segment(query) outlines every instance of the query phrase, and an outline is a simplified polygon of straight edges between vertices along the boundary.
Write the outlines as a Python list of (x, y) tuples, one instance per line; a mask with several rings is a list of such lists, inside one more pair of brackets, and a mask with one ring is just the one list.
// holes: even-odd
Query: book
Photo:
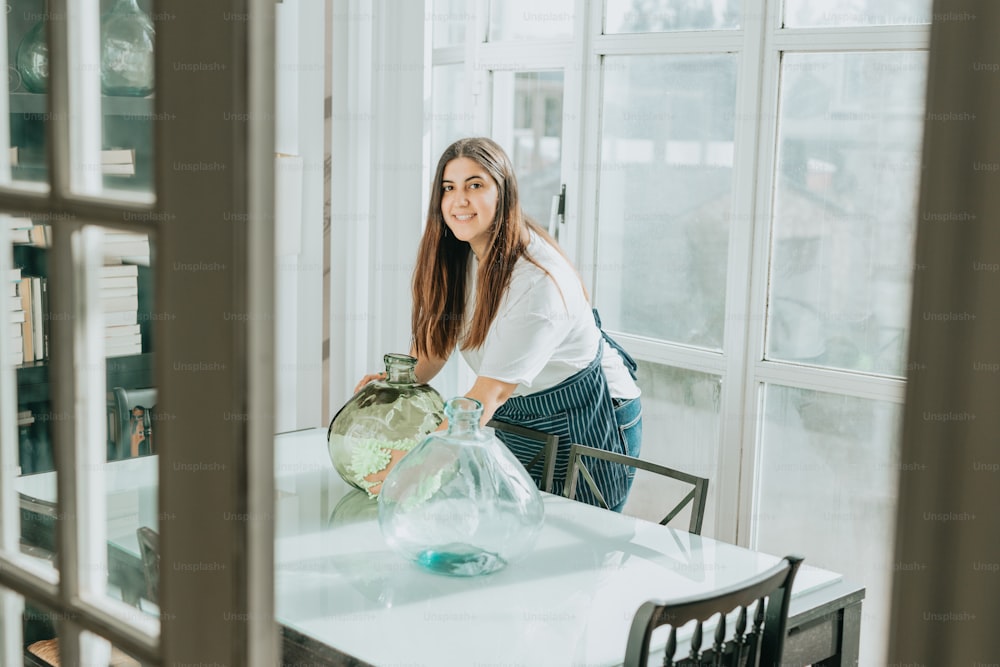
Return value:
[(137, 322), (136, 324), (114, 325), (105, 327), (105, 338), (129, 338), (141, 334), (141, 327)]
[(105, 164), (107, 163), (101, 165), (102, 174), (106, 175), (135, 176), (135, 164)]
[(51, 225), (34, 225), (30, 230), (31, 244), (39, 247), (51, 247)]
[(38, 277), (31, 277), (31, 284), (32, 321), (33, 349), (34, 355), (32, 360), (41, 360), (46, 358), (45, 351), (45, 337), (43, 333), (43, 329), (47, 320), (43, 309), (42, 288), (42, 283), (48, 281)]
[(138, 324), (138, 317), (137, 310), (134, 309), (129, 311), (109, 312), (104, 312), (105, 327), (134, 324)]
[(101, 290), (109, 289), (132, 288), (134, 287), (137, 294), (138, 286), (136, 276), (107, 277), (101, 276), (99, 280), (99, 285)]
[(131, 264), (116, 264), (112, 265), (105, 265), (101, 267), (100, 275), (102, 279), (105, 278), (129, 276), (138, 276), (138, 266)]
[(101, 161), (103, 165), (135, 164), (135, 150), (126, 148), (113, 148), (111, 149), (105, 149), (101, 151)]
[(141, 354), (142, 352), (141, 345), (141, 341), (120, 345), (110, 345), (106, 340), (105, 349), (105, 357), (112, 357)]
[(102, 300), (138, 295), (138, 285), (133, 285), (129, 287), (117, 287), (111, 288), (102, 286), (100, 289), (100, 296)]
[(21, 340), (24, 360), (35, 360), (34, 341), (34, 335), (33, 331), (34, 323), (34, 318), (32, 312), (33, 301), (31, 287), (31, 278), (27, 277), (22, 279), (20, 286), (22, 309), (25, 315), (23, 323), (21, 325)]
[[(41, 278), (41, 312), (43, 317), (42, 338), (41, 359), (49, 359), (49, 324), (50, 320), (49, 299), (49, 295), (47, 287), (48, 278)], [(36, 354), (40, 351), (36, 350)]]
[(131, 296), (100, 298), (101, 307), (105, 314), (117, 312), (129, 311), (136, 312), (138, 308), (138, 298), (136, 294)]

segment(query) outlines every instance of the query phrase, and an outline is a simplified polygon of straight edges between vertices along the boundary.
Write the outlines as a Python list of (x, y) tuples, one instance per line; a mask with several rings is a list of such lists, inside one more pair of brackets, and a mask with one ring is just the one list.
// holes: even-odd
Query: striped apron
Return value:
[[(552, 493), (561, 495), (565, 486), (570, 446), (577, 443), (621, 454), (627, 454), (623, 437), (618, 427), (607, 381), (601, 364), (604, 345), (599, 345), (596, 357), (589, 365), (555, 386), (536, 393), (509, 398), (493, 415), (493, 419), (533, 429), (558, 436), (559, 440), (554, 472)], [(628, 467), (592, 458), (587, 465), (609, 506), (615, 508), (628, 494)], [(495, 431), (497, 435), (526, 467), (542, 447), (542, 443), (503, 431)], [(635, 378), (635, 361), (601, 329), (602, 337), (620, 354), (631, 375)], [(599, 504), (588, 485), (581, 480), (577, 484), (576, 499), (594, 505)], [(530, 472), (537, 485), (541, 483), (542, 471), (541, 466)], [(596, 323), (600, 328), (600, 320), (595, 308), (594, 313)]]

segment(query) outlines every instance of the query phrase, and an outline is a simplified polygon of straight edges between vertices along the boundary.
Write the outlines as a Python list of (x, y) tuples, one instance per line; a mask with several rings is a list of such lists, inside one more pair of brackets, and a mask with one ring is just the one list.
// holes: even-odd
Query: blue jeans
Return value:
[[(642, 439), (642, 408), (640, 398), (631, 399), (613, 399), (616, 422), (625, 442), (626, 454), (632, 457), (638, 457), (641, 451)], [(623, 498), (612, 510), (617, 512), (621, 512), (628, 498), (628, 491)], [(627, 486), (629, 491), (634, 480), (635, 468), (630, 468), (627, 477)]]

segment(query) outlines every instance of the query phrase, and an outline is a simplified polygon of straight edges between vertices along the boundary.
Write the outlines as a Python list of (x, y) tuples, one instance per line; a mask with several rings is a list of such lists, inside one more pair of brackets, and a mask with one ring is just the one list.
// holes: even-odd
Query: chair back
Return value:
[[(126, 389), (115, 386), (108, 394), (109, 430), (109, 460), (118, 460), (131, 457), (135, 455), (156, 453), (153, 437), (153, 416), (157, 400), (157, 388)], [(138, 442), (137, 453), (133, 454), (133, 436)]]
[(574, 443), (570, 449), (567, 481), (563, 495), (574, 500), (579, 477), (582, 476), (601, 506), (607, 509), (609, 505), (599, 490), (597, 484), (584, 461), (584, 457), (600, 459), (644, 470), (689, 484), (693, 487), (685, 497), (672, 507), (660, 521), (660, 525), (666, 525), (691, 504), (691, 514), (687, 532), (701, 534), (706, 504), (709, 480), (672, 468), (629, 456)]
[(142, 526), (137, 529), (137, 537), (139, 545), (144, 578), (146, 586), (147, 599), (151, 602), (158, 604), (159, 571), (160, 563), (160, 558), (158, 546), (158, 532), (148, 527)]
[[(532, 446), (538, 446), (538, 452), (525, 467), (529, 474), (536, 479), (540, 479), (539, 489), (547, 493), (552, 491), (559, 437), (534, 429), (497, 420), (491, 420), (486, 425), (499, 432), (498, 437), (509, 445), (509, 439), (528, 443)], [(540, 477), (532, 471), (541, 464), (541, 473)]]
[[(646, 601), (634, 616), (626, 648), (624, 667), (647, 667), (650, 657), (650, 642), (655, 629), (662, 626), (670, 626), (662, 664), (666, 667), (682, 666), (743, 667), (777, 667), (781, 664), (792, 584), (797, 570), (803, 559), (790, 554), (771, 569), (735, 586), (704, 595), (669, 601)], [(677, 629), (695, 621), (688, 656), (677, 657)], [(704, 622), (715, 620), (714, 638), (710, 647), (702, 648)], [(727, 631), (727, 615), (737, 612), (732, 634)]]

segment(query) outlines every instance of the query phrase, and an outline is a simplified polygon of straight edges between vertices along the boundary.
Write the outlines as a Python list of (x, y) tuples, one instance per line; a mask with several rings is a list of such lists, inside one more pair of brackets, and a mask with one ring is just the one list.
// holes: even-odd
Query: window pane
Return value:
[(846, 3), (842, 0), (785, 0), (784, 11), (784, 27), (836, 27), (886, 25), (897, 25), (930, 23), (932, 11), (932, 0), (855, 0)]
[[(0, 588), (0, 637), (3, 641), (0, 647), (0, 665), (23, 665), (27, 667), (67, 664), (61, 648), (65, 639), (59, 633), (59, 621), (63, 615), (6, 588)], [(86, 665), (106, 665), (120, 667), (138, 667), (142, 663), (133, 656), (110, 644), (106, 639), (88, 632), (81, 632), (82, 647), (81, 662)]]
[(722, 349), (727, 255), (733, 173), (735, 103), (737, 62), (733, 55), (610, 57), (605, 59), (599, 187), (596, 299), (608, 328), (644, 336), (714, 349)]
[[(152, 95), (155, 88), (153, 73), (153, 49), (155, 40), (151, 16), (152, 0), (138, 0), (139, 12), (127, 8), (130, 3), (118, 3), (103, 7), (105, 11), (101, 18), (101, 105), (103, 133), (100, 168), (104, 190), (152, 191), (152, 142), (154, 122), (169, 122), (174, 118), (157, 118), (154, 112)], [(173, 63), (175, 69), (189, 69), (191, 77), (204, 77), (219, 65), (210, 63)], [(214, 165), (174, 165), (174, 168), (209, 169)]]
[(560, 193), (561, 173), (563, 93), (563, 71), (539, 71), (535, 72), (493, 72), (494, 105), (494, 135), (507, 151), (514, 165), (522, 207), (527, 214), (544, 227), (548, 226), (553, 197)]
[(489, 41), (506, 41), (536, 39), (545, 40), (570, 38), (572, 36), (575, 17), (575, 0), (493, 0), (490, 5)]
[(466, 24), (472, 15), (470, 3), (465, 0), (434, 0), (432, 6), (432, 12), (427, 18), (432, 22), (433, 48), (464, 44), (466, 36)]
[(865, 631), (862, 636), (860, 665), (885, 664), (885, 638), (888, 634), (890, 591), (893, 568), (892, 536), (894, 531), (898, 472), (908, 464), (899, 461), (899, 428), (901, 405), (780, 386), (766, 386), (761, 435), (759, 469), (752, 547), (772, 554), (805, 553), (808, 564), (832, 570), (866, 587), (865, 610)]
[(430, 105), (426, 121), (431, 133), (431, 149), (430, 168), (433, 169), (445, 148), (457, 139), (471, 135), (475, 116), (470, 112), (465, 111), (466, 100), (465, 69), (463, 64), (435, 66), (432, 71), (432, 87), (433, 93), (428, 103)]
[(846, 54), (792, 54), (783, 58), (777, 185), (775, 189), (772, 257), (766, 352), (768, 358), (891, 375), (904, 375), (917, 207), (924, 105), (925, 53), (850, 53)]
[[(30, 659), (52, 655), (52, 651), (57, 650), (59, 640), (57, 630), (58, 614), (6, 588), (0, 588), (0, 637), (4, 641), (0, 645), (0, 664), (22, 665), (45, 664), (28, 662)], [(53, 665), (59, 662), (48, 660)]]
[(605, 33), (642, 33), (687, 30), (711, 30), (736, 29), (741, 27), (742, 0), (606, 0), (605, 15)]
[(10, 5), (6, 15), (8, 67), (10, 151), (11, 180), (48, 183), (48, 160), (44, 126), (47, 114), (48, 47), (46, 27), (48, 15), (45, 2), (20, 2), (12, 9)]
[[(49, 382), (49, 331), (53, 313), (49, 313), (48, 292), (48, 258), (51, 228), (37, 220), (0, 215), (0, 224), (5, 226), (13, 247), (5, 248), (11, 268), (10, 274), (4, 277), (4, 307), (7, 311), (5, 335), (11, 357), (3, 361), (14, 365), (16, 378), (17, 450), (16, 456), (18, 477), (14, 485), (17, 490), (21, 525), (19, 550), (45, 569), (53, 568), (55, 550), (55, 482), (53, 446), (56, 423), (67, 418), (54, 412), (51, 398), (54, 391)], [(33, 481), (46, 475), (50, 482), (42, 491), (35, 490)]]
[(99, 267), (98, 284), (106, 374), (106, 400), (101, 407), (101, 417), (107, 420), (106, 450), (99, 455), (107, 463), (95, 471), (101, 481), (91, 499), (95, 508), (102, 507), (107, 528), (108, 594), (133, 606), (156, 604), (149, 591), (149, 578), (144, 575), (143, 556), (137, 531), (141, 526), (158, 532), (157, 499), (158, 476), (157, 472), (158, 428), (168, 416), (157, 408), (158, 398), (153, 369), (153, 322), (162, 316), (156, 311), (152, 275), (152, 249), (148, 234), (103, 228), (103, 264)]
[[(714, 483), (718, 468), (719, 446), (719, 417), (721, 377), (713, 375), (640, 361), (638, 373), (643, 411), (643, 440), (641, 458), (695, 475), (709, 478), (709, 491), (702, 532), (706, 537), (714, 534), (714, 519), (718, 486)], [(691, 487), (642, 471), (637, 471), (636, 479), (624, 510), (626, 514), (659, 522), (676, 503), (689, 491)], [(687, 509), (669, 525), (686, 530), (691, 513)]]

